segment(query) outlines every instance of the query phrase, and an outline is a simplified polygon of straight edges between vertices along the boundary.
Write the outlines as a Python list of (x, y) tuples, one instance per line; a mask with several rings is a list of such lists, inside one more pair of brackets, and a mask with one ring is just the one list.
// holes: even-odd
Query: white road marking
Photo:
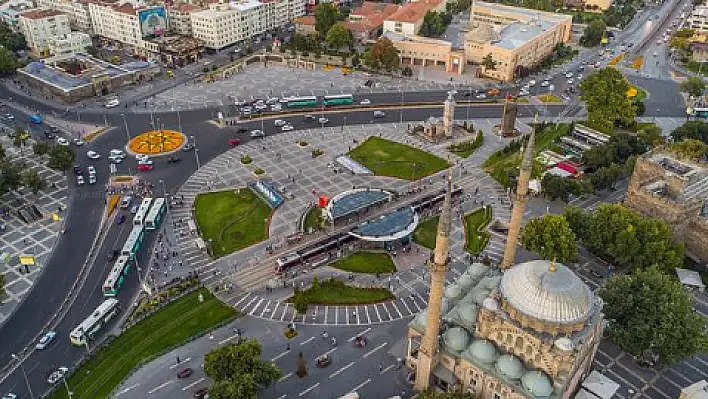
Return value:
[(133, 385), (128, 387), (120, 391), (115, 395), (117, 396), (126, 393), (132, 389), (138, 387), (139, 385), (140, 384), (135, 384)]
[(291, 376), (292, 376), (292, 374), (294, 373), (290, 372), (279, 379), (278, 382), (281, 382), (287, 379)]
[(320, 384), (321, 383), (317, 383), (307, 389), (299, 393), (299, 395), (300, 397), (308, 393), (319, 386)]
[(354, 365), (354, 361), (350, 362), (350, 363), (336, 371), (329, 376), (329, 379), (331, 379), (344, 371)]
[(159, 390), (174, 382), (174, 381), (170, 380), (172, 381), (168, 381), (154, 388), (148, 392), (150, 395)]
[(169, 369), (171, 370), (177, 367), (181, 364), (185, 363), (191, 360), (191, 357), (189, 357), (185, 359), (181, 361), (182, 362), (170, 366)]
[(337, 347), (336, 347), (332, 349), (331, 349), (328, 351), (322, 354), (321, 356), (325, 356), (328, 355), (337, 350)]
[(353, 388), (352, 389), (350, 392), (354, 392), (357, 391), (366, 385), (371, 382), (371, 378), (369, 378), (362, 383)]
[(353, 341), (356, 337), (363, 335), (369, 332), (373, 328), (368, 328), (362, 331), (358, 334), (349, 338), (348, 341), (349, 342)]
[(283, 399), (288, 396), (286, 395), (288, 394), (284, 394), (279, 397), (277, 398), (279, 399)]
[(299, 344), (302, 346), (310, 342), (316, 338), (313, 336), (309, 338), (301, 343)]
[(182, 391), (185, 391), (191, 388), (204, 381), (206, 379), (203, 377), (199, 379), (188, 385), (183, 388), (182, 387)]
[(389, 365), (389, 366), (383, 369), (379, 374), (382, 374), (386, 372), (394, 367), (394, 365)]
[(285, 351), (275, 357), (270, 360), (274, 362), (283, 356), (289, 353), (290, 351), (291, 350), (286, 350), (288, 351)]
[(227, 338), (226, 338), (219, 342), (219, 345), (222, 345), (226, 343), (239, 336), (239, 334), (235, 334), (231, 336)]
[(365, 358), (382, 348), (386, 346), (387, 344), (387, 342), (384, 342), (375, 348), (371, 350), (364, 355), (363, 354), (363, 358)]

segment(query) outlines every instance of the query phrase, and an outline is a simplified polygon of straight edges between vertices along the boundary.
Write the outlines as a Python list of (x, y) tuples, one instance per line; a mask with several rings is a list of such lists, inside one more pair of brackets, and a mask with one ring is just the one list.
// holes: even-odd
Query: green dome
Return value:
[(530, 392), (537, 398), (549, 397), (553, 392), (553, 388), (549, 378), (544, 372), (536, 370), (526, 372), (522, 377), (521, 381), (524, 388)]
[(488, 267), (480, 263), (472, 263), (468, 268), (466, 272), (467, 273), (471, 276), (474, 277), (478, 277), (484, 274), (488, 271)]
[(471, 276), (467, 274), (463, 274), (457, 281), (457, 283), (460, 287), (464, 289), (468, 289), (474, 284), (474, 280)]
[(523, 376), (525, 370), (520, 360), (516, 357), (510, 354), (506, 354), (499, 357), (495, 365), (495, 368), (498, 373), (512, 380), (517, 380)]
[(478, 316), (479, 309), (477, 306), (470, 304), (465, 304), (461, 306), (458, 313), (461, 321), (468, 325), (472, 325), (475, 324)]
[(497, 351), (494, 345), (487, 340), (481, 339), (474, 341), (468, 350), (470, 357), (479, 362), (486, 365), (490, 365), (494, 363), (498, 356)]
[(464, 350), (469, 344), (470, 337), (469, 333), (465, 330), (459, 327), (454, 327), (446, 331), (443, 335), (443, 343), (446, 348), (456, 352), (460, 352)]
[(501, 276), (496, 276), (492, 277), (485, 277), (485, 278), (481, 280), (480, 284), (483, 284), (484, 287), (489, 290), (492, 290), (498, 287), (501, 281)]
[(442, 300), (441, 307), (441, 314), (443, 315), (447, 313), (449, 311), (450, 307), (450, 302), (447, 298), (443, 298)]
[(446, 288), (444, 293), (445, 297), (446, 298), (450, 300), (457, 300), (462, 295), (462, 291), (460, 287), (456, 284), (452, 284)]
[(474, 301), (477, 305), (481, 306), (490, 294), (490, 291), (484, 290), (480, 290), (474, 294)]

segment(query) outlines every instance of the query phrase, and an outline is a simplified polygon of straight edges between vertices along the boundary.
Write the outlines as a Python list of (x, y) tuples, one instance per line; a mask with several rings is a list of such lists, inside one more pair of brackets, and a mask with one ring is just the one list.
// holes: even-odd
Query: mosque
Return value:
[(453, 284), (443, 287), (447, 270), (451, 214), (450, 194), (445, 197), (438, 227), (435, 252), (429, 264), (431, 280), (428, 308), (419, 314), (409, 325), (406, 363), (415, 379), (415, 390), (437, 389), (445, 391), (471, 392), (484, 399), (521, 398), (572, 398), (583, 380), (589, 373), (600, 342), (605, 324), (603, 317), (601, 300), (565, 265), (547, 260), (537, 260), (514, 264), (518, 239), (527, 198), (528, 186), (534, 154), (535, 131), (532, 131), (523, 157), (504, 256), (499, 267), (473, 263)]

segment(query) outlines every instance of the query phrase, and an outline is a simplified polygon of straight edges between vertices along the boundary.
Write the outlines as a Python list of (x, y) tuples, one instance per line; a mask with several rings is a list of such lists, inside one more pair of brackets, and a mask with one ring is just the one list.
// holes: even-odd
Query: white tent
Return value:
[(679, 268), (675, 268), (676, 272), (681, 284), (687, 286), (695, 288), (702, 292), (705, 288), (699, 273), (693, 270)]
[(620, 385), (597, 371), (592, 371), (591, 374), (586, 377), (581, 386), (585, 390), (589, 393), (590, 397), (605, 399), (610, 399), (616, 392), (619, 389)]

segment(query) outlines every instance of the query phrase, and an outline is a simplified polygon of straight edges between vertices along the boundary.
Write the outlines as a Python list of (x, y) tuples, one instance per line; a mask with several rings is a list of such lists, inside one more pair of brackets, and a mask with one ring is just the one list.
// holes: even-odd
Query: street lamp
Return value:
[(64, 384), (67, 391), (67, 392), (69, 399), (72, 399), (73, 397), (73, 393), (69, 388), (68, 383), (65, 375), (63, 378), (63, 380)]
[(468, 85), (468, 97), (466, 113), (466, 121), (469, 121), (469, 116), (471, 105), (472, 95), (471, 86)]
[(346, 127), (347, 122), (347, 118), (345, 115), (343, 118), (343, 124), (341, 128), (341, 133), (343, 136), (344, 132), (344, 128)]
[(180, 133), (183, 133), (182, 128), (181, 118), (180, 113), (180, 106), (178, 105), (176, 106), (177, 110), (178, 125), (178, 129)]
[(126, 133), (127, 143), (131, 142), (130, 141), (130, 134), (127, 122), (126, 116), (124, 113), (120, 113), (123, 118)]
[(24, 367), (22, 362), (20, 361), (18, 356), (15, 353), (11, 354), (12, 359), (18, 361), (26, 383), (31, 398), (34, 399), (33, 391), (32, 390)]
[(399, 123), (402, 124), (403, 120), (403, 114), (404, 96), (404, 92), (402, 88), (401, 91), (401, 100), (400, 115), (400, 119)]
[(198, 170), (199, 168), (200, 170), (200, 164), (198, 154), (198, 150), (195, 136), (191, 135), (192, 136), (189, 136), (192, 141), (194, 146), (195, 158)]

